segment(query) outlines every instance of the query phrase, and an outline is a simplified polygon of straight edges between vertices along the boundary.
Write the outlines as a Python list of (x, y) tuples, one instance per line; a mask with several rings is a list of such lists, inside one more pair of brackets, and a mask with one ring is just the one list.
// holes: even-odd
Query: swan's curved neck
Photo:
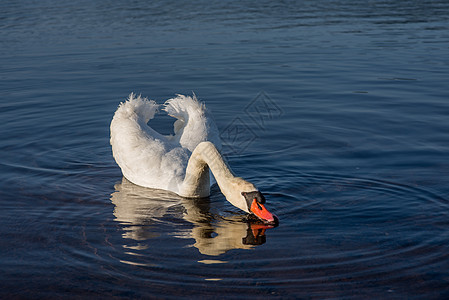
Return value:
[(228, 186), (235, 177), (215, 146), (210, 142), (201, 142), (194, 150), (188, 162), (185, 178), (180, 189), (180, 195), (186, 197), (206, 197), (210, 195), (210, 184), (209, 167), (212, 172), (223, 194), (227, 197)]

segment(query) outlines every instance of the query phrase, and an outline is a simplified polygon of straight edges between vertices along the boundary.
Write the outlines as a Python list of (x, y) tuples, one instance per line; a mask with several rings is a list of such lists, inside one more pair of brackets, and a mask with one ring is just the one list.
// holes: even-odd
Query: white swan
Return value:
[(174, 125), (174, 135), (166, 136), (159, 133), (146, 124), (154, 117), (158, 107), (156, 102), (130, 93), (128, 100), (120, 104), (111, 123), (111, 142), (113, 155), (125, 178), (135, 184), (145, 187), (169, 190), (181, 196), (197, 198), (210, 196), (210, 170), (213, 174), (221, 191), (230, 203), (248, 213), (252, 213), (266, 223), (277, 223), (277, 218), (264, 207), (265, 198), (253, 184), (234, 176), (217, 149), (221, 147), (218, 130), (210, 115), (203, 104), (199, 103), (195, 96), (191, 97), (179, 95), (175, 98), (167, 100), (163, 109), (171, 116), (177, 119)]

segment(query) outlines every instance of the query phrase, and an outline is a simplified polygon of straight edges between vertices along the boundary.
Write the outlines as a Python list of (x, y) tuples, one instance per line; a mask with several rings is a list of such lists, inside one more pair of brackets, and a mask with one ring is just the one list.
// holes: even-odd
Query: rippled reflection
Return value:
[[(122, 235), (124, 239), (131, 239), (140, 243), (133, 246), (123, 245), (125, 249), (141, 250), (149, 247), (144, 241), (160, 236), (158, 227), (173, 223), (173, 236), (179, 238), (193, 238), (196, 242), (192, 245), (197, 248), (201, 254), (216, 256), (224, 253), (232, 249), (250, 249), (266, 242), (265, 232), (267, 228), (265, 225), (248, 223), (241, 215), (227, 216), (225, 218), (219, 215), (215, 215), (210, 212), (210, 199), (186, 199), (168, 191), (140, 187), (123, 178), (121, 183), (115, 185), (115, 191), (111, 196), (111, 201), (115, 205), (114, 212), (115, 220), (121, 224), (124, 232)], [(193, 228), (184, 226), (170, 219), (174, 217), (185, 220), (194, 225)]]

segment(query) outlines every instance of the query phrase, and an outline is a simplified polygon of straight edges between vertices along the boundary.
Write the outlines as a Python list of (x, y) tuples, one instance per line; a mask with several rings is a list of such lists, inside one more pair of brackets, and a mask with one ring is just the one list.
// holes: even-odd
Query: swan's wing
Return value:
[(136, 184), (147, 187), (163, 189), (178, 192), (178, 187), (183, 179), (188, 158), (190, 154), (188, 150), (177, 147), (170, 143), (166, 137), (158, 133), (146, 124), (149, 120), (153, 118), (157, 110), (158, 106), (154, 101), (149, 101), (147, 98), (135, 97), (132, 93), (128, 100), (120, 105), (115, 114), (111, 123), (111, 137), (110, 141), (112, 146), (113, 155), (123, 174), (127, 179)]
[(207, 110), (204, 104), (198, 101), (194, 94), (193, 97), (180, 95), (177, 95), (177, 97), (167, 100), (163, 109), (171, 116), (177, 118), (174, 127), (175, 136), (173, 137), (173, 141), (178, 143), (183, 147), (193, 151), (200, 142), (207, 141), (211, 141), (219, 150), (221, 147), (221, 141), (219, 137), (218, 129), (211, 115)]

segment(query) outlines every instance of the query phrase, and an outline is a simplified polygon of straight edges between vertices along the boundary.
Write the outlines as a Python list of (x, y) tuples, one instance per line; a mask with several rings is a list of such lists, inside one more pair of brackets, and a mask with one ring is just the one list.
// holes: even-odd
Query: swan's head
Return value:
[(243, 179), (239, 177), (234, 177), (225, 184), (221, 184), (218, 182), (221, 190), (225, 196), (228, 201), (235, 206), (249, 213), (254, 215), (263, 222), (268, 225), (277, 225), (278, 221), (277, 217), (266, 209), (264, 205), (265, 203), (265, 198), (252, 183), (248, 182)]
[(257, 191), (245, 192), (241, 192), (241, 194), (244, 198), (247, 206), (248, 207), (248, 211), (256, 216), (265, 223), (272, 225), (278, 225), (278, 218), (273, 214), (266, 209), (264, 205), (266, 201), (265, 198), (261, 192), (256, 190)]

